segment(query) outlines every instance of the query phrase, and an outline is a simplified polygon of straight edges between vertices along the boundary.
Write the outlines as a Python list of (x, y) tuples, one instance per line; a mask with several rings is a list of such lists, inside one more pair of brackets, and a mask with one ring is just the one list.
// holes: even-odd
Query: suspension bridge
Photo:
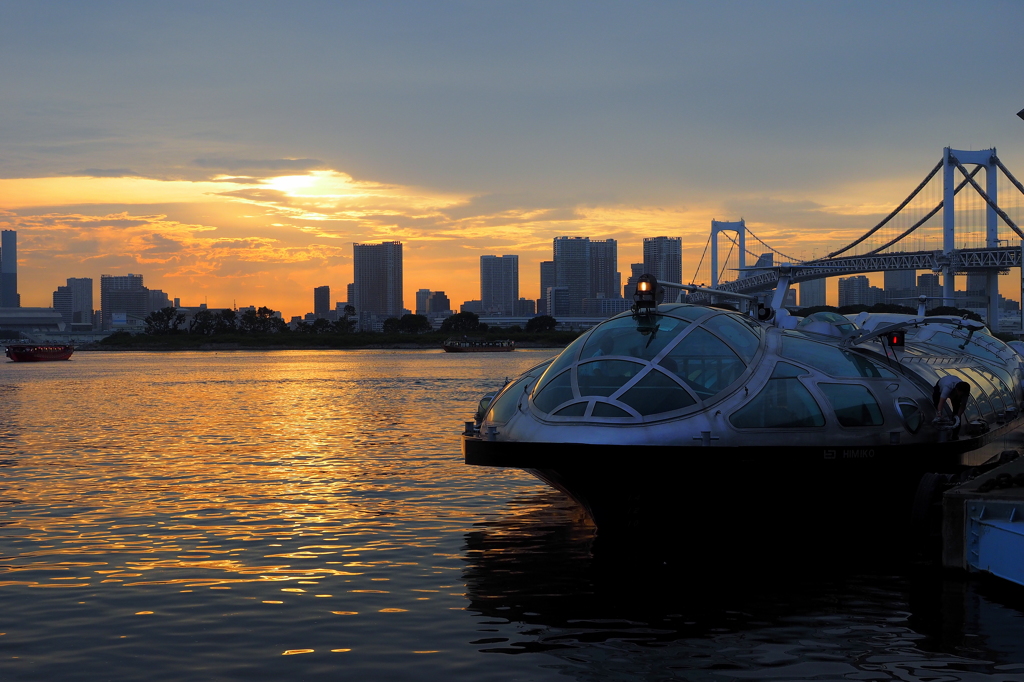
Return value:
[[(999, 275), (1021, 265), (1024, 233), (1018, 225), (1024, 196), (1024, 187), (998, 158), (995, 148), (977, 151), (945, 149), (941, 160), (897, 207), (858, 238), (820, 258), (803, 259), (792, 257), (769, 245), (750, 230), (743, 220), (732, 222), (712, 221), (711, 234), (693, 278), (709, 274), (711, 288), (748, 295), (773, 289), (780, 278), (779, 269), (748, 269), (747, 256), (761, 257), (748, 248), (748, 236), (785, 264), (791, 282), (797, 283), (829, 277), (900, 270), (926, 270), (942, 274), (943, 299), (953, 300), (957, 275), (984, 276), (988, 320), (999, 320)], [(719, 256), (719, 237), (724, 237), (731, 245), (723, 263)], [(720, 281), (734, 262), (741, 275), (733, 281)], [(702, 269), (710, 245), (710, 274)], [(712, 295), (698, 292), (690, 300), (706, 300)], [(984, 169), (984, 188), (975, 177)]]

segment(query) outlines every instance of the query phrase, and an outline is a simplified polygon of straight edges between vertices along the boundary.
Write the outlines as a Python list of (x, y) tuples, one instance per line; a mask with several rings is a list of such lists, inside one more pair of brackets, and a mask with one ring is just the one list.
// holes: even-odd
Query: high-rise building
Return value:
[(2, 230), (0, 234), (0, 307), (20, 307), (20, 296), (18, 292), (17, 273), (17, 232), (13, 230)]
[(556, 285), (555, 265), (554, 261), (542, 261), (539, 266), (540, 274), (540, 288), (539, 297), (537, 301), (537, 315), (543, 315), (548, 314), (547, 309), (547, 289)]
[(125, 276), (115, 276), (104, 274), (101, 277), (101, 297), (102, 327), (104, 331), (110, 330), (116, 320), (118, 325), (139, 326), (150, 311), (149, 291), (143, 284), (143, 275), (129, 274)]
[(600, 298), (619, 298), (621, 294), (620, 279), (621, 277), (617, 267), (617, 243), (615, 239), (590, 240), (590, 251), (591, 297)]
[(486, 255), (480, 257), (480, 271), (481, 303), (486, 314), (507, 315), (512, 315), (515, 302), (519, 297), (518, 255), (506, 255), (500, 256)]
[(436, 314), (451, 313), (451, 308), (450, 300), (443, 291), (433, 291), (427, 301), (426, 310), (427, 314)]
[(871, 306), (884, 301), (884, 293), (882, 289), (871, 286), (868, 278), (862, 275), (839, 278), (838, 286), (839, 290), (839, 307), (854, 305), (862, 305)]
[(330, 287), (326, 285), (314, 288), (314, 319), (326, 319), (330, 317), (332, 307), (331, 302)]
[(93, 311), (93, 280), (89, 278), (68, 278), (66, 285), (59, 286), (53, 294), (53, 306), (60, 314), (66, 325), (77, 324), (91, 324)]
[(574, 317), (583, 316), (583, 298), (591, 298), (591, 258), (590, 239), (586, 237), (557, 237), (553, 240), (556, 286), (565, 289), (567, 300), (567, 313), (560, 314)]
[(420, 315), (427, 315), (428, 313), (429, 300), (433, 292), (428, 289), (419, 289), (416, 293), (415, 314)]
[(643, 256), (645, 272), (654, 276), (657, 280), (675, 283), (682, 283), (682, 250), (681, 237), (672, 237), (661, 236), (643, 239)]
[(520, 298), (515, 303), (513, 314), (516, 317), (532, 317), (537, 313), (534, 299)]
[(623, 289), (623, 297), (632, 301), (635, 291), (636, 285), (639, 279), (644, 273), (644, 263), (632, 263), (630, 267), (631, 272)]
[(826, 305), (826, 278), (820, 278), (818, 279), (805, 281), (799, 283), (799, 305), (802, 307), (813, 307)]
[[(359, 314), (361, 328), (366, 330), (382, 324), (384, 319), (391, 317), (401, 317), (403, 313), (403, 265), (402, 242), (396, 241), (377, 244), (353, 244), (354, 280), (354, 304)], [(376, 317), (377, 323), (373, 322)]]
[(943, 289), (940, 283), (939, 275), (931, 273), (925, 273), (918, 276), (917, 281), (917, 295), (923, 295), (933, 300), (929, 300), (926, 305), (929, 309), (935, 307), (947, 305), (953, 305), (952, 301), (942, 301)]
[(892, 270), (883, 272), (885, 298), (885, 302), (914, 307), (915, 304), (911, 299), (917, 296), (916, 289), (916, 270)]

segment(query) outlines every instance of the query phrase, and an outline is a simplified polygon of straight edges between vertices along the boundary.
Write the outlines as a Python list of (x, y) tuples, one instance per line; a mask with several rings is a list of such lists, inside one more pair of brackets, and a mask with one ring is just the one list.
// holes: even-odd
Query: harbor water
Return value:
[[(645, 548), (619, 546), (600, 537), (572, 502), (522, 471), (464, 466), (457, 437), (481, 395), (554, 353), (535, 349), (493, 354), (363, 350), (329, 351), (128, 353), (77, 352), (67, 363), (0, 363), (0, 680), (762, 680), (1024, 680), (1024, 595), (1015, 589), (942, 571), (890, 548), (849, 546), (841, 561), (813, 551), (822, 520), (793, 519), (792, 533), (808, 532), (804, 555), (776, 556), (730, 546), (731, 529), (721, 528), (720, 541), (691, 546), (670, 524)], [(714, 524), (714, 509), (706, 517), (677, 523)]]

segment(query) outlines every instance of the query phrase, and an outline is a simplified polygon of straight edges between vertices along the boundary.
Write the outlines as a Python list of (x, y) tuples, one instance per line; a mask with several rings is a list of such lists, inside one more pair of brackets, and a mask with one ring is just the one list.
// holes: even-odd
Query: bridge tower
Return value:
[[(952, 302), (955, 295), (955, 274), (951, 263), (953, 252), (956, 248), (955, 239), (955, 192), (956, 186), (954, 171), (957, 167), (956, 162), (985, 167), (986, 181), (986, 192), (993, 203), (997, 203), (997, 157), (995, 148), (976, 151), (954, 150), (948, 147), (943, 150), (943, 254), (947, 262), (943, 265), (943, 298)], [(998, 330), (999, 316), (998, 269), (989, 269), (986, 273), (986, 292), (989, 298), (987, 308), (987, 323), (991, 329)], [(990, 204), (986, 209), (986, 246), (990, 248), (998, 248), (998, 217), (994, 208)], [(944, 300), (943, 305), (951, 304)]]
[(718, 234), (723, 231), (732, 231), (737, 233), (738, 237), (740, 277), (747, 276), (743, 269), (746, 265), (746, 232), (745, 221), (742, 219), (738, 221), (731, 222), (711, 220), (711, 288), (717, 288), (719, 275), (718, 244)]

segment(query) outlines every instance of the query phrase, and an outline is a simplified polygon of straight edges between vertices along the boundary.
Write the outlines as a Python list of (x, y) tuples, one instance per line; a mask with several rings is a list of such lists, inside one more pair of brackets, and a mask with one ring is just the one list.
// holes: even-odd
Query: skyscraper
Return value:
[(682, 283), (682, 252), (681, 237), (674, 237), (658, 236), (660, 237), (644, 238), (643, 243), (643, 256), (645, 273), (653, 275), (659, 281)]
[[(557, 237), (553, 240), (556, 286), (565, 289), (566, 312), (568, 316), (576, 317), (583, 315), (583, 299), (591, 297), (591, 256), (590, 241), (588, 237)], [(561, 295), (557, 300), (563, 301)]]
[(60, 314), (66, 325), (74, 324), (91, 324), (93, 311), (93, 278), (67, 278), (67, 285), (59, 286), (53, 294), (53, 306)]
[(13, 230), (2, 230), (0, 234), (0, 307), (20, 307), (20, 297), (18, 293), (17, 272), (17, 232)]
[(314, 317), (317, 319), (327, 319), (332, 309), (331, 305), (330, 286), (326, 286), (314, 287)]
[(486, 314), (513, 315), (514, 306), (519, 297), (518, 255), (506, 255), (500, 256), (486, 255), (480, 257), (480, 270), (481, 304)]
[(893, 270), (883, 272), (885, 297), (886, 302), (915, 307), (914, 301), (901, 299), (911, 299), (916, 296), (916, 271), (910, 270)]
[(540, 294), (537, 303), (537, 314), (542, 315), (549, 314), (547, 306), (547, 290), (556, 285), (555, 266), (554, 261), (543, 261), (539, 264), (540, 276)]
[(419, 289), (416, 293), (415, 315), (427, 315), (429, 310), (429, 302), (432, 292), (428, 289)]
[(644, 263), (634, 263), (629, 266), (631, 271), (623, 290), (623, 297), (632, 300), (635, 293), (635, 288), (640, 276), (644, 274)]
[(129, 274), (125, 276), (115, 276), (104, 274), (101, 277), (101, 301), (102, 327), (104, 331), (111, 329), (115, 315), (119, 316), (117, 320), (121, 323), (141, 325), (141, 321), (149, 314), (149, 291), (143, 284), (143, 275)]
[(805, 281), (799, 283), (799, 306), (804, 307), (822, 306), (826, 305), (826, 278), (820, 278), (818, 279)]
[(617, 298), (621, 297), (620, 276), (617, 267), (617, 243), (615, 239), (591, 240), (590, 245), (590, 270), (591, 274), (590, 297)]
[[(354, 305), (362, 321), (365, 315), (375, 316), (381, 320), (389, 317), (400, 317), (403, 313), (403, 263), (402, 242), (395, 241), (376, 244), (353, 244), (354, 280)], [(361, 323), (363, 329), (367, 329), (369, 325)]]

